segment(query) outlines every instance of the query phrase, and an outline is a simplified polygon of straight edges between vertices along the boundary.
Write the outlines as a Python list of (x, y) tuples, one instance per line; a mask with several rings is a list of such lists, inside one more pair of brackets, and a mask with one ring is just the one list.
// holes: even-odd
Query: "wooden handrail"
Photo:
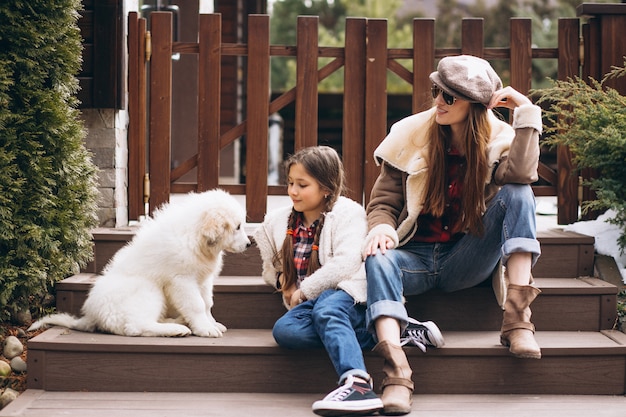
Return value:
[[(346, 22), (346, 47), (325, 47), (318, 44), (318, 17), (301, 15), (297, 22), (297, 45), (271, 45), (268, 15), (252, 15), (248, 17), (248, 44), (226, 43), (221, 40), (221, 15), (200, 15), (198, 42), (173, 42), (171, 13), (152, 13), (152, 57), (149, 67), (150, 90), (148, 134), (151, 187), (150, 210), (167, 201), (171, 192), (201, 191), (219, 186), (237, 194), (245, 194), (249, 221), (256, 222), (263, 220), (268, 195), (284, 193), (284, 186), (267, 186), (267, 117), (295, 103), (294, 148), (315, 145), (319, 142), (318, 82), (341, 69), (344, 69), (344, 82), (341, 151), (346, 169), (349, 196), (365, 204), (379, 171), (372, 158), (373, 151), (389, 130), (386, 76), (391, 71), (413, 87), (411, 112), (424, 110), (430, 106), (428, 76), (440, 57), (468, 52), (488, 59), (509, 61), (510, 84), (520, 91), (530, 90), (533, 59), (557, 59), (561, 79), (578, 73), (580, 66), (578, 53), (579, 37), (579, 19), (563, 19), (559, 21), (559, 43), (557, 48), (532, 48), (531, 19), (517, 18), (510, 21), (510, 47), (486, 47), (483, 38), (483, 19), (472, 18), (462, 20), (462, 44), (460, 48), (436, 48), (434, 42), (435, 19), (413, 19), (413, 48), (387, 48), (387, 21), (383, 19), (348, 18)], [(198, 152), (173, 170), (170, 166), (171, 92), (172, 61), (173, 52), (198, 55)], [(578, 216), (578, 180), (567, 149), (558, 149), (557, 171), (542, 162), (538, 172), (545, 183), (534, 187), (536, 195), (557, 195), (559, 204), (559, 223), (573, 222)], [(220, 132), (221, 60), (226, 56), (244, 56), (246, 67), (245, 115), (239, 124)], [(241, 138), (246, 140), (245, 184), (219, 184), (220, 150)], [(269, 65), (271, 57), (294, 57), (297, 65), (295, 87), (272, 100), (269, 96)], [(131, 126), (128, 133), (134, 137), (143, 135), (135, 124), (142, 124), (137, 96), (147, 96), (141, 89), (143, 71), (139, 60), (131, 57), (129, 86)], [(141, 143), (133, 140), (129, 185), (129, 193), (140, 194), (136, 181), (141, 171)], [(134, 55), (140, 53), (137, 47), (142, 31), (136, 23), (143, 20), (132, 14), (129, 18), (129, 51)], [(197, 167), (197, 181), (180, 183), (181, 177)], [(141, 212), (134, 201), (129, 207), (131, 218)], [(324, 66), (318, 67), (320, 58), (334, 58)], [(412, 68), (404, 66), (400, 61), (412, 60)]]

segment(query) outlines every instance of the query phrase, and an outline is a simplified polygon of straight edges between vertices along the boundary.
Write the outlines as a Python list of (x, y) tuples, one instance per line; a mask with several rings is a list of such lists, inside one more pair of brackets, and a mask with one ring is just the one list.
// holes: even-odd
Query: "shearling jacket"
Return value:
[[(340, 196), (330, 212), (326, 214), (326, 218), (321, 232), (319, 245), (319, 259), (321, 267), (302, 281), (300, 288), (307, 299), (314, 299), (327, 289), (342, 289), (352, 296), (357, 303), (365, 303), (367, 291), (364, 265), (361, 254), (361, 247), (367, 231), (367, 225), (364, 207), (356, 202)], [(278, 209), (266, 214), (264, 221), (254, 234), (255, 241), (259, 248), (262, 260), (262, 277), (267, 284), (276, 287), (277, 273), (283, 271), (282, 260), (275, 261), (276, 253), (280, 251), (286, 235), (288, 220), (292, 207), (288, 206)]]
[[(416, 232), (418, 218), (424, 205), (429, 172), (427, 163), (429, 148), (426, 135), (428, 125), (436, 109), (434, 108), (408, 117), (394, 124), (387, 136), (374, 152), (375, 161), (381, 168), (381, 172), (373, 188), (367, 210), (369, 232), (365, 241), (367, 245), (374, 235), (383, 234), (392, 239), (395, 247), (401, 246), (408, 242)], [(491, 135), (488, 146), (488, 173), (484, 180), (486, 189), (486, 203), (494, 196), (501, 185), (509, 183), (531, 184), (538, 179), (537, 170), (539, 158), (539, 136), (542, 130), (541, 109), (537, 106), (530, 104), (515, 108), (512, 126), (498, 118), (489, 109), (489, 121), (491, 125)], [(498, 300), (502, 305), (504, 295), (498, 293)]]

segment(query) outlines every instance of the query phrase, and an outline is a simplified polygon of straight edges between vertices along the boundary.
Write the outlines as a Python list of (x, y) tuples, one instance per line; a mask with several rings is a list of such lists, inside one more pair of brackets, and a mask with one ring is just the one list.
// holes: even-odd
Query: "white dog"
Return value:
[(223, 251), (242, 252), (251, 244), (244, 229), (245, 210), (231, 195), (221, 190), (213, 190), (202, 193), (191, 193), (157, 211), (153, 218), (142, 223), (132, 241), (115, 254), (93, 286), (82, 308), (82, 317), (78, 318), (64, 313), (47, 316), (34, 323), (28, 330), (57, 325), (88, 332), (100, 331), (129, 336), (185, 336), (191, 334), (206, 337), (221, 337), (227, 329), (212, 316), (214, 278), (221, 272)]

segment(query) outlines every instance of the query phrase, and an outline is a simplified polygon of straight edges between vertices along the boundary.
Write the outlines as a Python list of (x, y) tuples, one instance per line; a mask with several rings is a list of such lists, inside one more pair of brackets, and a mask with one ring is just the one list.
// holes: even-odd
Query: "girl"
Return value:
[(294, 205), (269, 212), (254, 236), (262, 257), (264, 280), (282, 292), (284, 304), (289, 311), (275, 323), (272, 334), (279, 345), (287, 348), (298, 349), (325, 347), (339, 377), (340, 387), (313, 405), (313, 411), (321, 416), (372, 413), (382, 408), (382, 403), (372, 390), (371, 379), (365, 368), (362, 348), (370, 348), (374, 345), (372, 337), (365, 328), (366, 279), (361, 253), (361, 246), (367, 230), (365, 211), (361, 205), (341, 195), (344, 187), (344, 169), (338, 154), (330, 147), (321, 146), (302, 149), (286, 161), (288, 193)]
[[(413, 387), (412, 372), (399, 340), (401, 332), (407, 325), (407, 313), (402, 301), (402, 295), (419, 294), (434, 288), (453, 291), (475, 286), (505, 266), (506, 275), (498, 273), (494, 288), (507, 289), (500, 281), (508, 279), (508, 291), (498, 291), (499, 301), (504, 309), (500, 343), (508, 346), (513, 355), (523, 358), (541, 358), (541, 351), (534, 338), (534, 327), (530, 320), (530, 305), (540, 291), (532, 285), (531, 269), (540, 254), (540, 247), (536, 237), (534, 196), (530, 184), (537, 180), (539, 149), (538, 141), (542, 128), (540, 108), (512, 87), (503, 88), (500, 79), (486, 60), (467, 55), (443, 58), (431, 76), (434, 107), (427, 111), (410, 116), (396, 123), (374, 153), (376, 162), (381, 165), (381, 172), (373, 188), (367, 211), (369, 230), (364, 247), (368, 288), (367, 324), (377, 335), (378, 343), (373, 350), (385, 359), (382, 401), (385, 414), (403, 415), (410, 411)], [(513, 127), (496, 118), (490, 109), (496, 107), (514, 109)]]

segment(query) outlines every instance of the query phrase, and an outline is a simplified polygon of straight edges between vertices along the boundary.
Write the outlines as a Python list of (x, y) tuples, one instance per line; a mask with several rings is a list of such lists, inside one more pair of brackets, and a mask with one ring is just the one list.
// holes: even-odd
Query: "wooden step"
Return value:
[[(0, 412), (0, 417), (62, 417), (127, 417), (206, 416), (269, 417), (285, 416), (294, 417), (312, 417), (311, 404), (326, 394), (217, 393), (89, 392), (57, 392), (29, 389), (16, 400)], [(420, 394), (414, 396), (411, 416), (446, 417), (456, 416), (469, 417), (564, 417), (622, 417), (626, 408), (626, 397), (606, 395), (472, 395)]]
[[(536, 284), (543, 292), (532, 305), (534, 323), (539, 330), (594, 331), (613, 328), (617, 317), (617, 287), (602, 280), (591, 278), (536, 278)], [(452, 293), (433, 291), (417, 296), (407, 297), (407, 307), (411, 316), (423, 321), (434, 320), (442, 330), (499, 330), (502, 318), (502, 311), (497, 304), (490, 285), (486, 285)], [(285, 312), (280, 295), (258, 277), (238, 276), (222, 276), (217, 279), (214, 291), (215, 303), (213, 310), (214, 316), (229, 328), (271, 328), (277, 319)], [(78, 315), (89, 289), (98, 276), (94, 274), (79, 274), (59, 282), (56, 287), (58, 310)]]
[[(223, 338), (184, 337), (180, 338), (127, 337), (71, 331), (63, 328), (52, 328), (31, 339), (28, 346), (28, 388), (50, 391), (249, 392), (282, 393), (314, 393), (327, 392), (334, 386), (336, 376), (324, 349), (301, 351), (286, 350), (277, 346), (268, 329), (230, 329)], [(446, 345), (439, 349), (429, 349), (425, 355), (416, 347), (405, 348), (412, 366), (416, 394), (584, 394), (621, 395), (625, 393), (626, 367), (626, 335), (620, 332), (608, 330), (599, 332), (537, 332), (536, 337), (544, 356), (539, 360), (523, 360), (512, 357), (506, 348), (499, 345), (499, 332), (444, 332)], [(366, 364), (375, 381), (382, 381), (382, 359), (367, 351)]]
[[(587, 276), (593, 275), (594, 253), (594, 237), (571, 232), (566, 232), (556, 227), (538, 231), (538, 239), (541, 244), (542, 253), (533, 271), (534, 276), (541, 277), (553, 277), (557, 278)], [(136, 231), (136, 227), (114, 228), (101, 228), (93, 231), (94, 249), (94, 260), (82, 272), (100, 273), (113, 254), (131, 240)], [(258, 276), (261, 272), (261, 265), (259, 252), (257, 247), (254, 245), (245, 252), (240, 254), (226, 254), (222, 275), (247, 276)], [(247, 229), (252, 233), (256, 226), (248, 224)]]

